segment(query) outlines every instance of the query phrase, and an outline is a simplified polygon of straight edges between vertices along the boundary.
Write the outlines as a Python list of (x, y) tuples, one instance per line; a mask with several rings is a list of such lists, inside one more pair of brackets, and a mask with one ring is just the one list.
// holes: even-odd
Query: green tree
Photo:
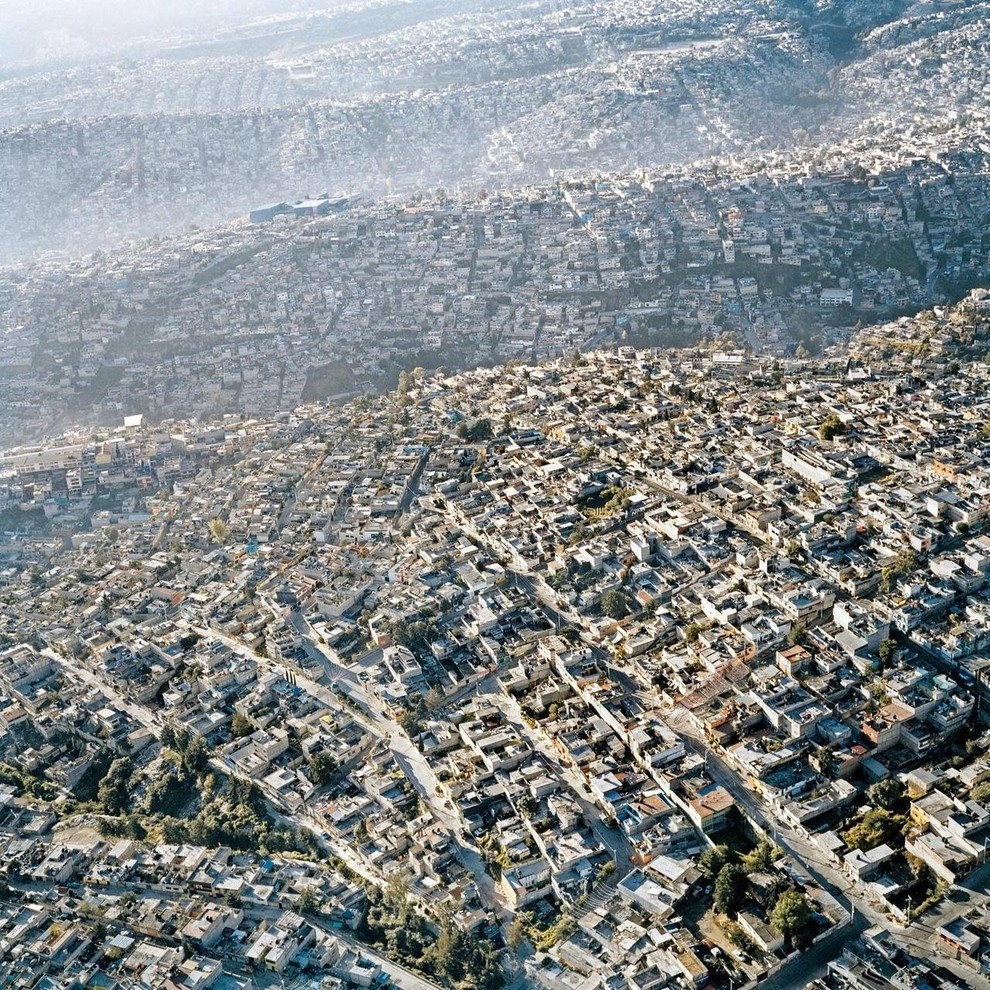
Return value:
[(116, 816), (121, 814), (128, 808), (132, 789), (130, 785), (133, 772), (133, 764), (129, 757), (123, 757), (112, 761), (97, 790), (97, 798), (103, 814)]
[(888, 638), (882, 641), (879, 646), (878, 653), (879, 659), (882, 667), (886, 667), (893, 659), (897, 649), (895, 640)]
[(296, 908), (299, 913), (304, 915), (318, 913), (320, 909), (320, 899), (316, 892), (311, 888), (306, 888), (299, 897), (296, 904)]
[(889, 812), (894, 812), (905, 803), (907, 790), (904, 784), (895, 777), (889, 777), (870, 786), (867, 790), (866, 795), (871, 806)]
[(786, 891), (780, 896), (769, 915), (770, 924), (797, 948), (803, 948), (810, 944), (813, 938), (812, 913), (807, 897), (795, 891)]
[(527, 920), (525, 912), (517, 912), (513, 918), (507, 930), (507, 942), (509, 947), (512, 952), (518, 952), (522, 946), (526, 937), (527, 931)]
[(231, 534), (230, 528), (226, 522), (218, 518), (209, 520), (208, 529), (212, 538), (217, 544), (224, 545), (229, 542)]
[(255, 729), (254, 723), (240, 711), (234, 713), (231, 723), (231, 733), (234, 738), (241, 738), (251, 734)]
[(167, 724), (162, 727), (160, 738), (161, 746), (165, 749), (176, 749), (176, 736), (174, 726)]
[(986, 780), (974, 786), (970, 794), (970, 799), (984, 805), (990, 802), (990, 780)]
[(715, 880), (724, 866), (732, 861), (732, 852), (727, 845), (720, 844), (706, 850), (699, 858), (699, 869), (709, 880)]
[(824, 745), (815, 750), (815, 756), (820, 772), (827, 778), (833, 778), (835, 773), (835, 749), (830, 745)]
[(630, 609), (629, 599), (624, 593), (615, 589), (608, 589), (602, 596), (600, 605), (602, 614), (616, 620), (623, 618), (629, 613)]
[(693, 643), (697, 641), (700, 635), (706, 628), (706, 626), (697, 622), (691, 622), (684, 630), (684, 638), (687, 643)]
[(846, 427), (836, 414), (830, 413), (821, 424), (819, 428), (819, 435), (822, 440), (831, 441), (833, 438), (846, 432)]
[(422, 730), (422, 723), (427, 718), (428, 712), (426, 701), (420, 693), (408, 698), (407, 706), (399, 720), (400, 727), (412, 738), (419, 735)]
[(338, 764), (335, 758), (324, 750), (314, 756), (309, 766), (309, 776), (313, 783), (320, 787), (330, 783), (338, 769)]
[(746, 874), (742, 867), (734, 863), (727, 863), (719, 872), (715, 882), (713, 898), (716, 909), (721, 913), (730, 915), (735, 914), (742, 905), (744, 901), (747, 883)]
[(613, 486), (607, 489), (602, 493), (610, 496), (602, 508), (607, 515), (614, 515), (622, 513), (628, 507), (630, 500), (630, 490), (623, 488)]
[(743, 857), (743, 865), (747, 873), (767, 871), (775, 861), (781, 857), (782, 851), (774, 843), (767, 841), (761, 841), (754, 849)]
[(898, 552), (893, 561), (881, 569), (881, 588), (886, 591), (891, 590), (896, 584), (898, 580), (911, 574), (918, 566), (919, 560), (915, 551), (909, 548)]
[(187, 774), (193, 776), (201, 774), (209, 765), (209, 748), (201, 736), (196, 735), (188, 740), (182, 751), (182, 765)]
[(478, 442), (489, 439), (494, 435), (492, 425), (490, 420), (486, 418), (482, 418), (472, 424), (468, 424), (467, 420), (463, 420), (456, 426), (455, 433), (459, 438), (471, 443)]
[(905, 823), (906, 819), (881, 808), (871, 808), (865, 815), (862, 820), (844, 833), (843, 837), (847, 845), (852, 849), (867, 851), (883, 843), (892, 841), (897, 837)]

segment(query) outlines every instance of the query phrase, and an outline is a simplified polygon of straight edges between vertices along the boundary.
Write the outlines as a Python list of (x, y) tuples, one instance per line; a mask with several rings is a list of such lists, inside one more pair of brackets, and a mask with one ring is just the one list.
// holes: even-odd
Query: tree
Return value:
[(867, 790), (867, 798), (871, 806), (889, 812), (895, 812), (902, 804), (906, 796), (906, 786), (895, 777), (889, 777), (870, 786)]
[(782, 851), (773, 843), (768, 841), (761, 841), (752, 851), (743, 857), (743, 866), (748, 873), (759, 872), (765, 872), (782, 855)]
[(700, 623), (694, 622), (686, 627), (684, 631), (684, 638), (687, 643), (693, 643), (697, 641), (700, 635), (705, 629), (706, 627)]
[(734, 863), (727, 863), (720, 871), (715, 881), (713, 898), (716, 909), (723, 914), (734, 914), (743, 903), (747, 881), (746, 874), (742, 867)]
[(878, 655), (882, 666), (885, 667), (892, 661), (896, 652), (896, 644), (893, 639), (887, 638), (880, 643), (878, 651)]
[(786, 891), (780, 897), (768, 916), (771, 926), (798, 948), (803, 948), (811, 943), (813, 935), (811, 908), (806, 897), (795, 891)]
[(527, 920), (524, 912), (517, 912), (513, 918), (507, 930), (507, 942), (509, 947), (512, 952), (518, 952), (522, 945), (526, 937), (527, 929)]
[(129, 804), (131, 792), (130, 784), (133, 771), (133, 764), (129, 757), (123, 757), (113, 761), (99, 785), (97, 792), (97, 799), (104, 814), (111, 815), (120, 815), (126, 810)]
[(239, 711), (234, 713), (231, 724), (231, 733), (234, 738), (241, 738), (251, 734), (255, 728), (254, 723)]
[(835, 771), (835, 749), (830, 745), (826, 744), (818, 748), (815, 752), (814, 756), (818, 766), (819, 771), (826, 777), (831, 779), (834, 775)]
[(625, 617), (629, 612), (630, 607), (628, 598), (624, 593), (615, 589), (609, 589), (602, 595), (600, 607), (603, 614), (604, 615), (617, 620)]
[(318, 912), (320, 907), (320, 903), (319, 898), (316, 893), (312, 888), (306, 888), (299, 897), (296, 906), (298, 913), (303, 914), (314, 914)]
[(822, 440), (827, 441), (831, 441), (836, 436), (846, 433), (846, 427), (836, 414), (830, 412), (819, 428), (819, 435)]
[(207, 745), (202, 737), (198, 736), (187, 738), (187, 742), (182, 749), (182, 766), (188, 775), (198, 775), (209, 766), (209, 751)]
[(860, 822), (845, 832), (843, 836), (845, 842), (851, 849), (870, 850), (883, 843), (891, 841), (896, 837), (905, 823), (905, 818), (880, 808), (871, 808)]
[(459, 423), (455, 430), (456, 435), (461, 439), (465, 440), (472, 443), (484, 440), (489, 439), (494, 435), (492, 425), (490, 419), (483, 418), (470, 425), (465, 419)]
[(223, 545), (229, 541), (231, 534), (230, 527), (222, 519), (217, 518), (209, 520), (208, 529), (211, 536), (216, 543)]
[(807, 633), (807, 629), (804, 623), (799, 622), (790, 628), (787, 634), (786, 639), (788, 646), (794, 646), (800, 644), (804, 639)]
[(439, 934), (430, 949), (433, 965), (437, 972), (448, 975), (451, 979), (458, 980), (463, 976), (464, 969), (463, 950), (461, 934), (454, 925), (449, 913), (445, 913), (441, 922)]
[(883, 590), (888, 591), (892, 589), (900, 578), (905, 577), (914, 571), (917, 567), (919, 562), (917, 554), (912, 549), (908, 548), (898, 553), (892, 562), (883, 567), (881, 585)]
[(970, 799), (980, 804), (986, 805), (990, 800), (990, 780), (986, 780), (976, 785), (972, 790), (970, 795)]
[(609, 494), (609, 498), (605, 503), (602, 510), (608, 515), (615, 515), (624, 512), (628, 506), (630, 501), (630, 491), (624, 488), (615, 486), (611, 486), (603, 491), (603, 494)]
[(324, 786), (332, 780), (338, 768), (338, 764), (332, 755), (324, 751), (315, 755), (309, 766), (309, 776), (313, 783), (319, 786)]
[(699, 869), (710, 880), (716, 879), (723, 867), (731, 861), (732, 854), (728, 845), (720, 844), (704, 851), (699, 860)]

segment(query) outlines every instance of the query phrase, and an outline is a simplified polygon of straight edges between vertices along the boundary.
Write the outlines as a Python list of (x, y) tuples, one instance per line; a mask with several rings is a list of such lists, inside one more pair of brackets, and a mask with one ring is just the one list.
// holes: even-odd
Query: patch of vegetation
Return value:
[(134, 776), (134, 766), (130, 757), (122, 757), (113, 761), (107, 769), (105, 775), (98, 785), (96, 799), (103, 814), (115, 816), (123, 814), (129, 810), (133, 791), (132, 780)]
[(145, 796), (145, 812), (152, 816), (164, 816), (175, 817), (182, 816), (191, 803), (198, 797), (199, 791), (195, 775), (186, 773), (182, 767), (171, 760), (163, 760), (161, 772), (149, 786)]
[(854, 257), (882, 272), (890, 268), (894, 268), (905, 276), (925, 282), (925, 271), (910, 240), (892, 240), (888, 238), (882, 238), (864, 244), (862, 249), (854, 253)]
[(747, 875), (742, 866), (736, 863), (728, 862), (720, 870), (715, 881), (713, 899), (715, 907), (719, 912), (733, 917), (744, 903), (748, 884)]
[(628, 615), (632, 609), (631, 602), (626, 594), (616, 589), (609, 589), (602, 595), (599, 607), (603, 615), (616, 620), (621, 619)]
[(568, 913), (560, 913), (550, 924), (540, 925), (531, 911), (520, 911), (516, 917), (520, 921), (529, 939), (538, 951), (549, 951), (552, 947), (565, 940), (576, 931), (577, 926), (574, 918)]
[(429, 615), (418, 615), (410, 617), (399, 617), (388, 623), (384, 623), (383, 627), (396, 645), (404, 646), (415, 653), (422, 653), (428, 650), (430, 645), (440, 637), (441, 629), (436, 617)]
[(493, 428), (490, 420), (486, 418), (482, 418), (470, 424), (465, 420), (461, 421), (456, 428), (455, 432), (458, 438), (470, 443), (475, 443), (492, 438), (494, 434)]
[(803, 949), (810, 945), (814, 937), (816, 929), (813, 921), (811, 907), (805, 895), (792, 890), (781, 894), (769, 914), (768, 919), (772, 927), (782, 934), (794, 948)]
[(819, 427), (819, 435), (822, 440), (827, 441), (833, 440), (837, 436), (846, 433), (846, 426), (838, 416), (833, 413), (829, 413)]
[(881, 588), (885, 591), (890, 591), (900, 579), (910, 574), (918, 567), (919, 559), (914, 550), (906, 549), (898, 553), (892, 562), (883, 568), (881, 574)]
[(903, 812), (907, 810), (907, 787), (895, 777), (889, 777), (870, 786), (867, 790), (866, 794), (869, 804), (874, 808), (878, 808), (888, 812)]
[(23, 795), (40, 800), (50, 802), (55, 800), (59, 794), (57, 787), (37, 775), (5, 763), (0, 763), (0, 783), (10, 784), (18, 788)]
[(464, 932), (457, 928), (451, 916), (445, 913), (436, 924), (431, 924), (414, 909), (409, 897), (409, 878), (407, 873), (401, 873), (391, 879), (384, 891), (372, 886), (368, 891), (369, 906), (359, 934), (363, 940), (378, 948), (395, 961), (440, 981), (446, 986), (472, 990), (500, 990), (504, 985), (504, 979), (497, 961), (495, 944), (477, 934)]
[(882, 808), (870, 808), (861, 821), (843, 833), (843, 839), (849, 848), (868, 851), (884, 843), (891, 844), (896, 843), (902, 836), (908, 820), (905, 816), (895, 814)]
[(190, 843), (211, 847), (228, 846), (239, 851), (251, 851), (264, 855), (280, 852), (299, 852), (310, 853), (314, 851), (312, 838), (304, 830), (295, 835), (288, 827), (278, 824), (270, 817), (260, 791), (255, 785), (231, 778), (222, 792), (206, 800), (195, 818), (183, 819), (167, 816), (145, 821), (147, 829), (157, 828), (165, 841), (173, 843)]

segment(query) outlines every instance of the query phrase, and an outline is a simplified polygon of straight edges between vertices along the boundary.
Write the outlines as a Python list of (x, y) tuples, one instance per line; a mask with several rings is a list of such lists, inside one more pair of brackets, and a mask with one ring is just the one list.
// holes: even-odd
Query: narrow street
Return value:
[[(946, 898), (934, 909), (908, 926), (899, 925), (869, 902), (860, 888), (800, 829), (791, 827), (767, 810), (758, 796), (746, 787), (735, 772), (699, 738), (699, 733), (682, 718), (669, 720), (689, 749), (705, 757), (707, 770), (712, 779), (728, 791), (740, 807), (826, 891), (852, 916), (852, 923), (835, 931), (820, 943), (802, 954), (761, 985), (778, 990), (798, 990), (825, 973), (828, 962), (839, 955), (843, 944), (854, 939), (871, 926), (878, 925), (888, 930), (909, 951), (921, 958), (934, 958), (946, 968), (972, 985), (990, 987), (990, 983), (964, 965), (939, 953), (936, 945), (935, 930), (940, 925), (948, 924), (974, 906), (974, 900), (968, 897), (956, 902)], [(972, 889), (986, 904), (985, 881), (990, 875), (990, 863), (971, 876)]]
[(626, 836), (620, 829), (610, 828), (606, 825), (601, 808), (595, 802), (582, 777), (574, 768), (566, 765), (539, 730), (528, 727), (521, 708), (516, 700), (497, 691), (487, 698), (498, 706), (514, 729), (547, 763), (559, 780), (565, 784), (576, 800), (586, 821), (590, 823), (592, 830), (602, 846), (610, 852), (617, 867), (616, 876), (621, 878), (634, 868), (632, 848)]

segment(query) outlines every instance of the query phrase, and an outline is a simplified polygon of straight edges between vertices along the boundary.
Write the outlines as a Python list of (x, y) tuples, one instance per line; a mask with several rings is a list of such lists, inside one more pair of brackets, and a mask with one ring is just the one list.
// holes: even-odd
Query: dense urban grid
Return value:
[(977, 718), (988, 690), (987, 381), (990, 296), (975, 291), (960, 306), (860, 331), (840, 359), (756, 359), (739, 350), (614, 350), (454, 375), (404, 372), (394, 393), (258, 419), (241, 416), (77, 433), (3, 455), (0, 691), (3, 871), (1, 960), (11, 986), (127, 983), (192, 989), (223, 978), (260, 981), (315, 972), (326, 987), (393, 979), (399, 986), (734, 986), (772, 974), (774, 987), (866, 988), (973, 985), (990, 924), (985, 886), (990, 817), (990, 737)]
[(990, 148), (989, 3), (960, 0), (354, 0), (46, 1), (11, 0), (0, 18), (0, 290), (0, 986), (28, 990), (346, 990), (366, 986), (432, 990), (958, 990), (990, 987)]
[(75, 422), (117, 422), (121, 412), (163, 418), (231, 411), (268, 415), (312, 399), (382, 388), (405, 366), (456, 369), (513, 359), (535, 360), (613, 341), (676, 347), (707, 340), (768, 355), (813, 354), (847, 338), (857, 323), (946, 301), (983, 278), (990, 238), (990, 169), (983, 150), (916, 159), (880, 176), (857, 169), (799, 176), (781, 167), (743, 180), (681, 172), (575, 181), (467, 202), (434, 199), (403, 205), (354, 205), (327, 197), (257, 209), (249, 222), (151, 245), (125, 254), (10, 269), (0, 275), (0, 376), (6, 397), (0, 412), (0, 441), (53, 432)]
[[(269, 415), (308, 401), (390, 387), (404, 367), (460, 369), (511, 359), (538, 360), (607, 343), (676, 347), (708, 341), (770, 355), (815, 355), (865, 323), (953, 301), (985, 279), (990, 238), (984, 4), (763, 4), (598, 4), (566, 8), (548, 0), (520, 10), (493, 5), (470, 15), (458, 7), (437, 18), (384, 4), (354, 14), (353, 37), (329, 43), (341, 26), (333, 17), (289, 20), (275, 41), (263, 32), (255, 40), (267, 53), (236, 56), (237, 38), (216, 41), (225, 54), (96, 62), (45, 71), (29, 68), (0, 82), (1, 256), (11, 263), (0, 271), (0, 443), (55, 433), (81, 421), (109, 425), (125, 412), (160, 419), (228, 412)], [(286, 66), (286, 32), (298, 62)]]

